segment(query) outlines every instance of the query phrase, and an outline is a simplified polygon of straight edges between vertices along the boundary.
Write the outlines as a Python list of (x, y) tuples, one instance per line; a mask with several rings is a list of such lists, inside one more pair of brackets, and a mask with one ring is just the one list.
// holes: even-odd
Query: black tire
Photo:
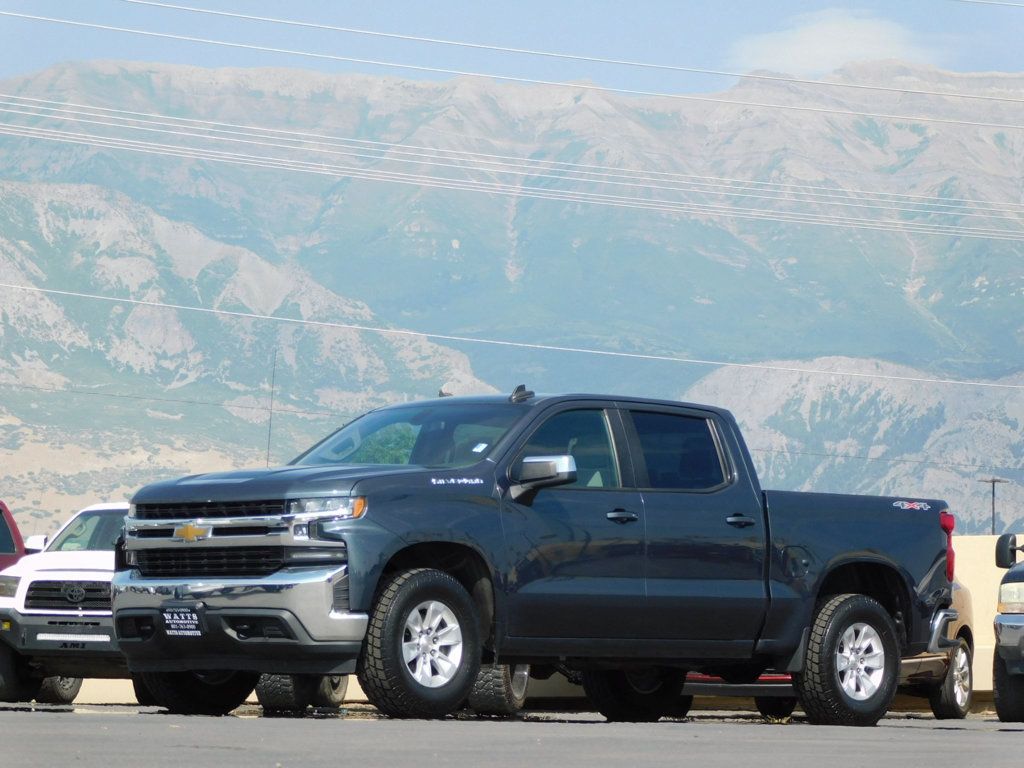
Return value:
[(965, 638), (960, 637), (958, 645), (951, 655), (950, 664), (942, 683), (931, 687), (928, 691), (929, 704), (936, 719), (964, 719), (970, 711), (973, 695), (973, 674), (972, 669), (973, 655), (970, 645)]
[(673, 669), (652, 668), (648, 670), (636, 671), (612, 670), (584, 670), (583, 675), (583, 687), (588, 699), (607, 720), (613, 722), (654, 722), (665, 716), (673, 715), (678, 716), (682, 689), (685, 682), (685, 672)]
[[(402, 718), (441, 718), (459, 709), (466, 699), (479, 671), (481, 648), (478, 611), (466, 589), (449, 574), (433, 569), (413, 569), (396, 574), (384, 583), (377, 595), (357, 667), (359, 682), (369, 701), (385, 715)], [(402, 652), (407, 642), (406, 648), (417, 653), (407, 662)], [(458, 639), (458, 643), (445, 644), (434, 639)]]
[(686, 718), (692, 706), (695, 698), (691, 695), (683, 695), (678, 698), (673, 705), (671, 705), (666, 713), (666, 716), (676, 718)]
[(796, 708), (798, 701), (796, 697), (782, 696), (760, 696), (754, 698), (755, 704), (758, 711), (764, 718), (776, 720), (783, 720), (790, 717)]
[(19, 654), (4, 643), (0, 641), (0, 702), (30, 702), (35, 698), (42, 684), (42, 679), (31, 677), (27, 665), (24, 660)]
[(229, 713), (241, 705), (253, 691), (259, 678), (258, 673), (205, 671), (201, 672), (142, 672), (143, 680), (158, 705), (175, 714), (189, 714), (221, 716)]
[(44, 678), (35, 699), (39, 703), (68, 705), (74, 702), (83, 684), (83, 678), (57, 676)]
[[(895, 695), (898, 680), (900, 657), (893, 621), (883, 607), (874, 599), (860, 594), (843, 594), (829, 598), (819, 606), (811, 629), (803, 672), (793, 674), (793, 684), (804, 712), (812, 723), (830, 725), (873, 726), (886, 714)], [(836, 658), (840, 655), (857, 666), (856, 671), (840, 670)]]
[(515, 715), (523, 708), (526, 698), (530, 672), (529, 665), (486, 664), (481, 667), (468, 698), (469, 708), (479, 715), (499, 717), (510, 717)]
[(1024, 675), (1013, 675), (1008, 672), (1005, 661), (999, 656), (997, 648), (993, 661), (993, 690), (995, 707), (998, 718), (1001, 722), (1024, 722)]
[(142, 706), (159, 706), (155, 697), (140, 674), (136, 674), (131, 677), (134, 693), (138, 704)]
[(262, 674), (255, 687), (256, 697), (266, 713), (302, 713), (312, 704), (315, 693), (321, 681), (320, 677), (314, 675)]
[(348, 687), (348, 675), (324, 675), (314, 693), (312, 707), (327, 709), (339, 709), (344, 703)]

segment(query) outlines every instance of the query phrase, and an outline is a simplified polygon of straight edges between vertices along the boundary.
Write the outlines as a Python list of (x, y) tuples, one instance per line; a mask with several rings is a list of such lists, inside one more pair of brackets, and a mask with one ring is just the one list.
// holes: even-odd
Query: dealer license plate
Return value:
[(187, 607), (165, 607), (162, 611), (166, 636), (175, 637), (201, 637), (203, 632), (201, 619), (196, 609)]

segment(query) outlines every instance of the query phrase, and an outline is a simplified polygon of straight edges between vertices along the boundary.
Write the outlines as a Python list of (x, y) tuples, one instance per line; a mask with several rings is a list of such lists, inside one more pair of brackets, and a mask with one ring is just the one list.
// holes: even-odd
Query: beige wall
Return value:
[[(975, 646), (974, 666), (975, 690), (982, 693), (992, 690), (992, 663), (994, 643), (993, 622), (996, 610), (998, 586), (1004, 572), (994, 566), (994, 549), (997, 536), (956, 536), (954, 543), (956, 554), (956, 578), (972, 592)], [(131, 685), (128, 681), (88, 680), (84, 685), (78, 701), (82, 703), (130, 703), (135, 701)], [(530, 697), (574, 697), (583, 695), (580, 687), (571, 685), (558, 675), (547, 681), (531, 681)], [(350, 680), (349, 699), (355, 701), (365, 700), (353, 676)]]

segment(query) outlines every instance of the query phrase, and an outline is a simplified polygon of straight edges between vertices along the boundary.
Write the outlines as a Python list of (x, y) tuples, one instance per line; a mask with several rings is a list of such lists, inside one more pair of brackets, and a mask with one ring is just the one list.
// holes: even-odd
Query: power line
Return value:
[(856, 89), (914, 95), (949, 97), (977, 100), (1024, 104), (1024, 99), (952, 92), (935, 91), (853, 83), (842, 83), (756, 73), (747, 73), (592, 56), (486, 44), (388, 32), (232, 12), (146, 0), (120, 0), (126, 3), (214, 16), (381, 38), (522, 55), (656, 70), (816, 86)]
[(619, 196), (599, 193), (560, 191), (542, 187), (522, 186), (364, 169), (266, 157), (121, 139), (0, 123), (0, 133), (18, 136), (194, 159), (202, 159), (265, 168), (303, 171), (328, 176), (364, 179), (426, 187), (479, 192), (488, 194), (594, 204), (678, 214), (683, 213), (730, 218), (773, 221), (783, 223), (808, 224), (879, 231), (1010, 241), (1024, 241), (1024, 235), (1005, 230), (990, 230), (949, 225), (924, 224), (893, 219), (885, 220), (778, 211)]
[[(318, 146), (280, 144), (269, 141), (248, 139), (131, 124), (121, 118), (109, 118), (105, 115), (99, 120), (76, 116), (83, 113), (73, 110), (57, 110), (63, 112), (71, 112), (71, 116), (49, 114), (30, 110), (17, 103), (0, 98), (0, 113), (11, 114), (164, 134), (175, 136), (236, 143), (281, 149), (310, 151), (370, 160), (450, 168), (475, 172), (577, 182), (609, 184), (643, 190), (671, 191), (705, 195), (758, 199), (779, 202), (795, 202), (777, 193), (746, 191), (724, 185), (726, 189), (708, 189), (694, 187), (691, 182), (669, 182), (636, 176), (613, 178), (606, 174), (597, 179), (571, 174), (575, 172), (556, 173), (543, 172), (533, 168), (522, 170), (520, 166), (485, 161), (485, 166), (440, 161), (432, 156), (420, 154), (410, 158), (368, 154), (364, 152), (323, 148)], [(931, 215), (953, 215), (1019, 222), (1020, 218), (1015, 215), (1003, 216), (1006, 210), (982, 208), (974, 210), (940, 210), (902, 207), (891, 201), (846, 202), (839, 200), (814, 199), (809, 202), (840, 207)], [(262, 139), (273, 138), (258, 134), (232, 132), (241, 135)], [(813, 193), (795, 192), (799, 195), (814, 197)], [(17, 126), (35, 130), (39, 126)], [(12, 104), (22, 109), (3, 108)], [(122, 139), (114, 137), (98, 137), (90, 135), (94, 138)], [(339, 166), (338, 170), (347, 170), (351, 167)], [(276, 139), (276, 141), (297, 141), (290, 139)], [(113, 119), (123, 122), (109, 122)]]
[(959, 2), (972, 4), (989, 5), (1011, 7), (1024, 8), (1024, 3), (1018, 2), (1010, 2), (1006, 0), (953, 0)]
[[(879, 202), (892, 198), (936, 207), (967, 208), (1005, 212), (1024, 211), (1024, 204), (1005, 201), (989, 201), (967, 198), (951, 198), (782, 182), (773, 182), (650, 170), (643, 170), (489, 153), (476, 152), (334, 136), (308, 132), (214, 121), (64, 102), (0, 93), (0, 98), (21, 106), (20, 102), (28, 102), (37, 108), (76, 113), (76, 109), (112, 115), (116, 119), (170, 126), (198, 123), (199, 129), (234, 135), (262, 137), (266, 134), (276, 134), (271, 138), (331, 147), (356, 148), (415, 157), (465, 159), (520, 168), (637, 180), (668, 181), (673, 183), (703, 185), (725, 188), (787, 190), (810, 196), (848, 198), (854, 195), (863, 198), (882, 198)], [(121, 115), (135, 116), (124, 119)]]
[(1016, 384), (882, 374), (827, 370), (753, 363), (741, 363), (662, 355), (656, 355), (482, 338), (328, 321), (303, 319), (144, 300), (116, 297), (0, 282), (0, 288), (51, 295), (200, 313), (253, 320), (261, 320), (296, 325), (357, 331), (416, 338), (433, 339), (457, 343), (472, 343), (527, 350), (585, 354), (606, 357), (680, 363), (689, 365), (831, 376), (925, 384), (979, 387), (989, 389), (1019, 391), (1024, 390), (1024, 384)]
[(24, 390), (78, 395), (112, 399), (151, 402), (176, 405), (221, 407), (227, 409), (282, 413), (292, 415), (337, 415), (332, 411), (315, 411), (284, 408), (277, 406), (260, 406), (239, 404), (223, 401), (209, 401), (163, 397), (154, 395), (135, 395), (131, 394), (103, 392), (72, 387), (47, 387), (16, 382), (0, 382), (0, 387), (4, 387)]
[(889, 457), (874, 457), (858, 454), (844, 454), (786, 449), (752, 448), (748, 446), (749, 451), (757, 453), (770, 453), (775, 454), (805, 456), (821, 458), (887, 463), (904, 463), (933, 466), (952, 469), (989, 470), (998, 470), (1011, 471), (1024, 469), (1024, 467), (993, 466), (953, 462), (937, 462), (932, 460)]
[(5, 11), (0, 11), (1, 16), (166, 39), (311, 58), (407, 70), (487, 79), (525, 84), (567, 88), (586, 91), (616, 93), (628, 95), (771, 109), (789, 110), (807, 113), (877, 118), (888, 120), (1019, 130), (1024, 129), (1024, 125), (962, 120), (957, 119), (869, 112), (748, 101), (687, 94), (680, 94), (536, 79), (361, 58), (234, 42), (167, 33)]

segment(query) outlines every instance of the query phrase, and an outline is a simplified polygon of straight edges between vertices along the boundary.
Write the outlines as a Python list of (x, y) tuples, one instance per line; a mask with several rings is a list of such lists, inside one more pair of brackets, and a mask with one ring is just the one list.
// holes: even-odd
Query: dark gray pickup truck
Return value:
[(520, 387), (510, 396), (447, 398), (381, 408), (361, 416), (281, 468), (193, 476), (147, 486), (134, 495), (113, 587), (118, 644), (161, 703), (175, 712), (228, 712), (246, 698), (260, 672), (306, 675), (357, 673), (364, 692), (383, 713), (401, 717), (443, 717), (463, 704), (481, 668), (531, 664), (535, 677), (559, 668), (579, 673), (591, 702), (610, 720), (651, 720), (677, 712), (686, 671), (703, 671), (734, 681), (754, 680), (767, 668), (791, 673), (801, 705), (812, 722), (870, 726), (886, 713), (895, 691), (901, 657), (942, 647), (950, 620), (953, 518), (941, 500), (762, 491), (735, 420), (725, 409), (674, 402), (591, 395), (536, 396)]

